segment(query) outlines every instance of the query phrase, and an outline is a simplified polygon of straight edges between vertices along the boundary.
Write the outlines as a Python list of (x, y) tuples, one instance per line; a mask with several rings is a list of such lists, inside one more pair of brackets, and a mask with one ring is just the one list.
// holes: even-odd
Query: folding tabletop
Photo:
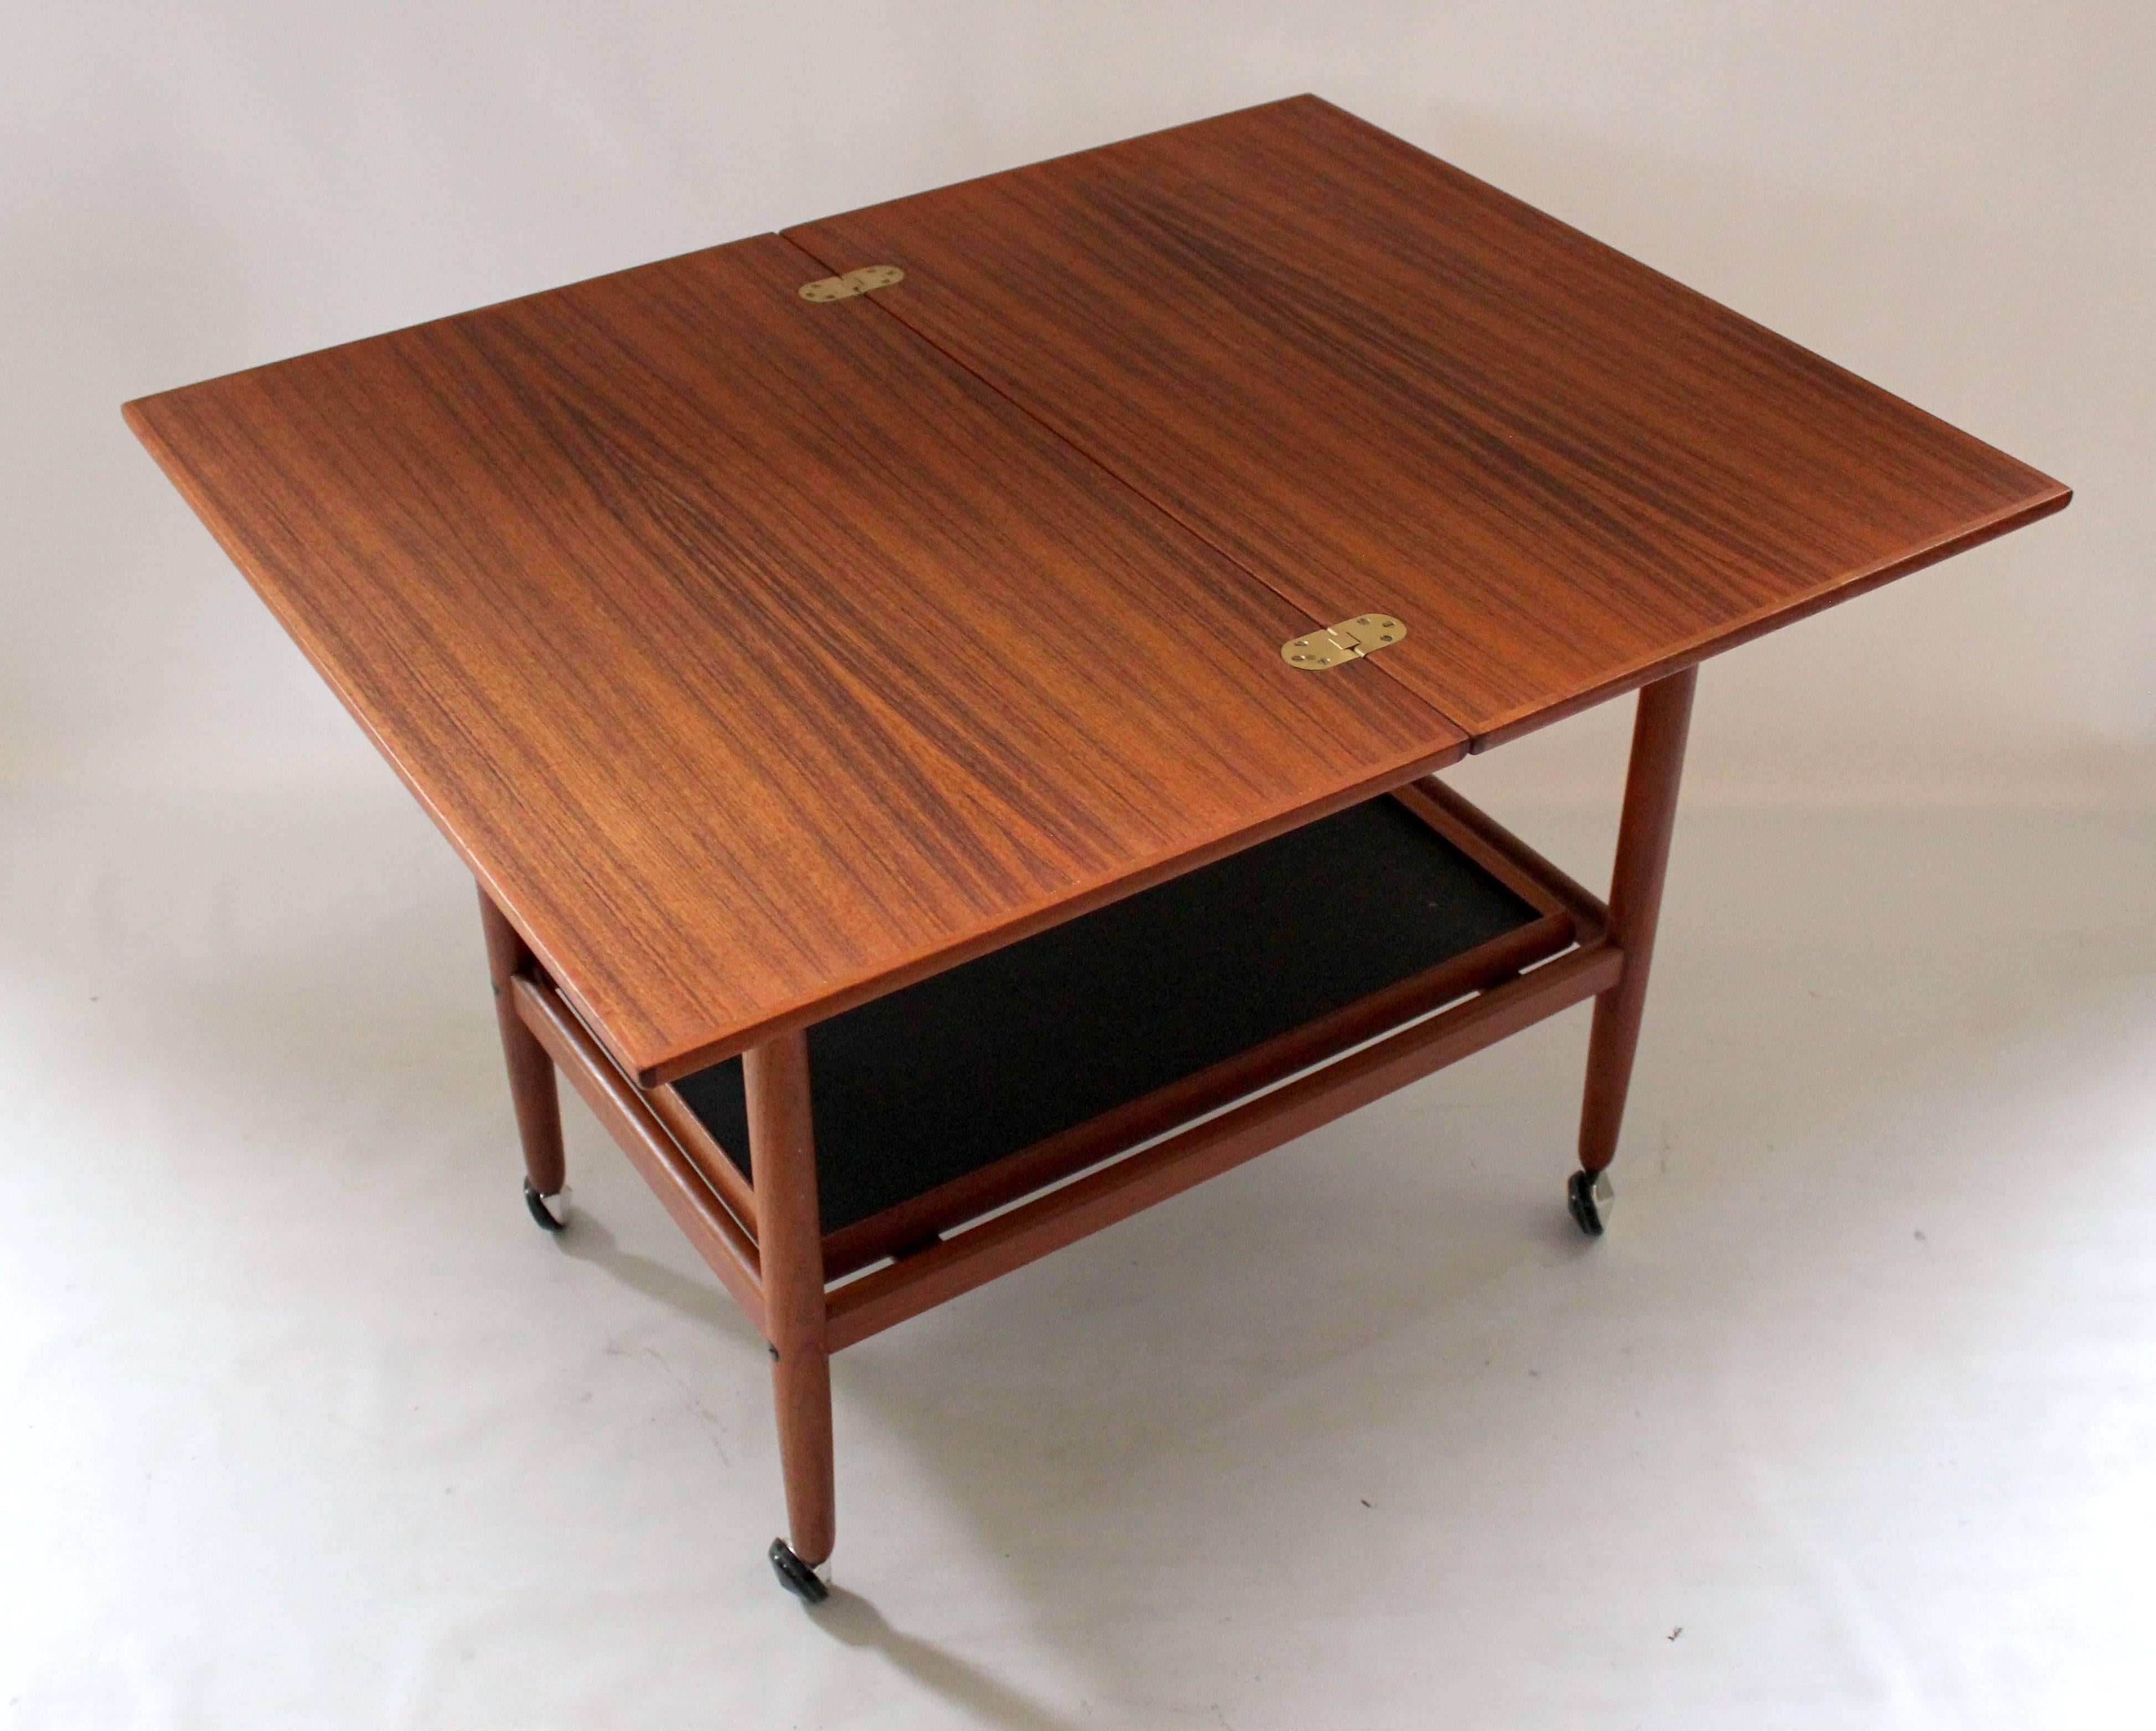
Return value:
[[(791, 1533), (770, 1549), (781, 1582), (814, 1603), (834, 1538), (829, 1355), (1578, 1002), (1596, 999), (1573, 1215), (1599, 1234), (1645, 991), (1697, 664), (1706, 655), (2064, 506), (2063, 485), (1344, 112), (1309, 96), (1254, 109), (231, 375), (128, 404), (128, 420), (475, 875), (535, 1220), (557, 1230), (567, 1217), (555, 1075), (568, 1076), (769, 1343)], [(1433, 777), (1458, 758), (1631, 689), (1640, 692), (1622, 829), (1606, 906)]]

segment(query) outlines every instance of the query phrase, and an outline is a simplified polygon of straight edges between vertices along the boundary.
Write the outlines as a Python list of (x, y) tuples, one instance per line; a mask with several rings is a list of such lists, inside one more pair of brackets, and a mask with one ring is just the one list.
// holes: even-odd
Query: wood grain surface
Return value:
[(2064, 486), (1598, 242), (1316, 98), (1302, 96), (789, 229), (831, 271), (874, 263), (901, 266), (906, 280), (874, 298), (1303, 608), (1329, 623), (1369, 609), (1404, 616), (1412, 633), (1381, 665), (1486, 745), (2065, 505)]
[(1287, 668), (1277, 646), (1322, 621), (1279, 598), (863, 297), (813, 306), (795, 293), (823, 267), (773, 235), (718, 248), (140, 400), (129, 422), (444, 829), (581, 1014), (643, 1081), (663, 1080), (1458, 758), (1464, 737), (1372, 663), (1316, 675)]

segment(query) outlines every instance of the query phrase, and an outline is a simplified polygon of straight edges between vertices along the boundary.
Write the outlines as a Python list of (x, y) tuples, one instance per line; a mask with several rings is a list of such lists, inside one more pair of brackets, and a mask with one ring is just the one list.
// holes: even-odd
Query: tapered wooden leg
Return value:
[(1624, 968), (1616, 984), (1594, 1000), (1579, 1144), (1581, 1167), (1592, 1174), (1609, 1167), (1615, 1153), (1639, 1035), (1676, 805), (1686, 742), (1696, 683), (1696, 669), (1686, 669), (1640, 690), (1609, 903), (1611, 941), (1624, 953)]
[(752, 1173), (757, 1202), (767, 1333), (771, 1351), (777, 1421), (792, 1549), (811, 1568), (828, 1559), (835, 1540), (834, 1474), (824, 1273), (806, 1035), (795, 1030), (745, 1054), (744, 1071)]
[(480, 900), (491, 982), (516, 1115), (531, 1189), (542, 1197), (553, 1197), (565, 1187), (565, 1162), (555, 1070), (547, 1053), (517, 1014), (510, 982), (532, 961), (531, 953), (513, 927), (481, 888)]

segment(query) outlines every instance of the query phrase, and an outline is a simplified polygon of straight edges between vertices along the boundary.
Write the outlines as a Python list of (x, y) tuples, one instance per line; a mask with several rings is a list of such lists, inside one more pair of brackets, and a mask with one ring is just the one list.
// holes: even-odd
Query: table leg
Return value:
[(744, 1074), (752, 1180), (757, 1200), (762, 1277), (792, 1556), (775, 1544), (771, 1558), (783, 1585), (814, 1603), (823, 1596), (822, 1585), (808, 1572), (829, 1558), (835, 1539), (834, 1460), (826, 1308), (806, 1035), (796, 1030), (745, 1054)]
[[(514, 927), (481, 888), (480, 900), (492, 989), (527, 1174), (527, 1195), (542, 1199), (532, 1208), (536, 1217), (542, 1211), (543, 1199), (557, 1196), (565, 1187), (565, 1162), (555, 1070), (548, 1054), (519, 1016), (511, 989), (511, 979), (533, 964), (532, 954)], [(559, 1220), (551, 1210), (542, 1225)]]
[(1688, 668), (1640, 689), (1610, 896), (1609, 940), (1623, 952), (1624, 967), (1617, 982), (1594, 1001), (1579, 1143), (1580, 1164), (1589, 1181), (1573, 1180), (1573, 1209), (1584, 1228), (1594, 1233), (1601, 1230), (1596, 1200), (1608, 1201), (1608, 1186), (1592, 1184), (1614, 1158), (1639, 1035), (1676, 810), (1697, 670)]

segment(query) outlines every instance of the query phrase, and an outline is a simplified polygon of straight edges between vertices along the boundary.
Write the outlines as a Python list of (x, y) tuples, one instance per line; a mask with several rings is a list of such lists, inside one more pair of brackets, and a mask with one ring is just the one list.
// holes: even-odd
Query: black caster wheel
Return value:
[(826, 1601), (830, 1590), (814, 1569), (798, 1556), (784, 1539), (775, 1538), (769, 1548), (768, 1559), (781, 1586), (811, 1607)]
[(1589, 1236), (1603, 1235), (1614, 1199), (1614, 1188), (1605, 1171), (1592, 1174), (1581, 1169), (1572, 1174), (1568, 1186), (1568, 1199), (1572, 1216), (1581, 1230)]
[(526, 1206), (535, 1223), (549, 1233), (558, 1233), (566, 1229), (567, 1193), (565, 1189), (549, 1198), (538, 1192), (527, 1177), (523, 1183), (523, 1193)]

